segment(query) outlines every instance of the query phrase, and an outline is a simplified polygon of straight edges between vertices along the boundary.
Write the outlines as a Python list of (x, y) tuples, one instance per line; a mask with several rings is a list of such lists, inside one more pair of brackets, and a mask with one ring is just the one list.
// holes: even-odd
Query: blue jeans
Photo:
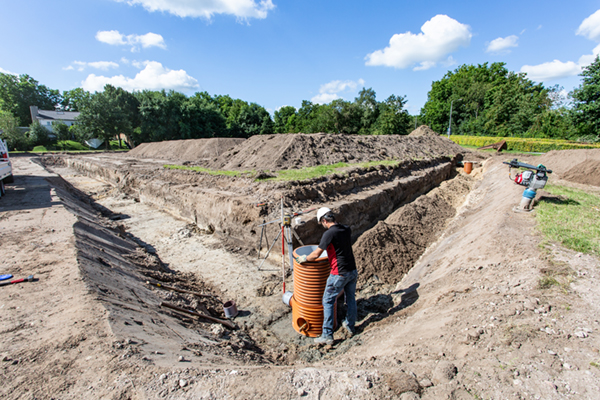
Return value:
[(324, 317), (322, 333), (322, 337), (332, 336), (334, 324), (334, 305), (337, 297), (344, 289), (347, 307), (347, 313), (345, 321), (347, 325), (350, 329), (354, 330), (355, 324), (357, 317), (357, 309), (355, 295), (357, 278), (358, 274), (356, 269), (343, 275), (329, 275), (324, 293), (322, 302), (324, 310)]

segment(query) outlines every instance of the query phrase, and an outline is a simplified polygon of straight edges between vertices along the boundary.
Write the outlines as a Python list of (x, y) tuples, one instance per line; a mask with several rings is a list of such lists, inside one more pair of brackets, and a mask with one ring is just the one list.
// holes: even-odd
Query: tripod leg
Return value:
[[(263, 234), (265, 230), (265, 226), (263, 225), (261, 231), (259, 243), (258, 249), (257, 253), (259, 254), (257, 256), (260, 260), (260, 253), (262, 249), (262, 242)], [(263, 224), (265, 222), (265, 220), (263, 220)]]
[(291, 230), (295, 238), (297, 239), (301, 246), (304, 246), (304, 244), (298, 235), (292, 227)]
[(290, 270), (293, 271), (294, 266), (293, 265), (293, 249), (292, 236), (291, 234), (293, 231), (291, 227), (286, 227), (285, 235), (288, 237), (286, 237), (286, 241), (288, 248), (290, 266)]
[(268, 257), (271, 251), (278, 239), (281, 235), (281, 230), (280, 230), (278, 235), (277, 236), (274, 240), (264, 258), (258, 268), (259, 271)]

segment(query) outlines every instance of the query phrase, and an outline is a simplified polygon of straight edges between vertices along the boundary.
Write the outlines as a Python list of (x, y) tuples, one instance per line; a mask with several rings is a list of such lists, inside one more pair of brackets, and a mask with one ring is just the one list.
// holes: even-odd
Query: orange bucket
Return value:
[(466, 174), (470, 174), (472, 172), (473, 164), (472, 162), (464, 162), (464, 171)]

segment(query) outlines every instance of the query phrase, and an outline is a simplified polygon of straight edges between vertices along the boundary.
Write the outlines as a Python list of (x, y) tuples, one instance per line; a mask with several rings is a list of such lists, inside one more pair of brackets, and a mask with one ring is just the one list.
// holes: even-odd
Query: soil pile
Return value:
[(385, 221), (381, 221), (373, 228), (363, 234), (356, 242), (353, 247), (360, 275), (366, 279), (373, 277), (386, 284), (394, 284), (400, 281), (403, 277), (413, 266), (429, 245), (435, 241), (444, 229), (445, 222), (454, 216), (457, 208), (471, 188), (473, 182), (471, 178), (460, 174), (458, 177), (450, 181), (443, 182), (441, 186), (433, 190), (426, 196), (422, 196), (413, 202), (402, 206), (388, 217)]
[(600, 186), (600, 149), (585, 149), (583, 150), (573, 150), (551, 151), (540, 157), (532, 160), (535, 165), (541, 163), (554, 172), (550, 177), (555, 176), (562, 179), (582, 184)]
[(128, 155), (140, 158), (153, 158), (195, 162), (216, 157), (245, 141), (245, 139), (237, 138), (209, 138), (205, 139), (196, 139), (143, 143), (128, 152)]
[(409, 136), (439, 136), (439, 134), (431, 129), (429, 126), (425, 125), (421, 125), (410, 133)]
[(250, 138), (240, 145), (205, 164), (208, 168), (231, 170), (251, 170), (255, 169), (272, 170), (280, 170), (333, 164), (341, 162), (356, 163), (360, 162), (393, 159), (401, 160), (431, 158), (442, 156), (453, 156), (459, 153), (463, 154), (468, 151), (445, 138), (424, 136), (413, 137), (393, 135), (371, 136), (366, 136), (318, 133), (314, 134), (257, 135)]

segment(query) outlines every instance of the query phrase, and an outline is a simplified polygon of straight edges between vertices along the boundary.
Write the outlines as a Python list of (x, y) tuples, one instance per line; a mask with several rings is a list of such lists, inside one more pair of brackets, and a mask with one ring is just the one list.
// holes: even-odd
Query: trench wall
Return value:
[[(449, 178), (453, 170), (454, 160), (446, 157), (417, 161), (408, 161), (394, 167), (375, 167), (351, 170), (347, 174), (330, 176), (303, 182), (269, 183), (257, 183), (250, 179), (236, 183), (240, 190), (224, 190), (214, 185), (209, 176), (188, 171), (167, 171), (160, 167), (134, 169), (103, 163), (96, 159), (76, 156), (53, 156), (44, 161), (48, 164), (57, 164), (69, 167), (85, 175), (108, 182), (134, 198), (196, 224), (199, 228), (214, 232), (244, 248), (253, 249), (257, 247), (261, 231), (257, 226), (265, 220), (277, 219), (280, 215), (279, 201), (274, 201), (263, 208), (256, 207), (256, 192), (278, 200), (283, 195), (286, 200), (286, 206), (294, 210), (325, 206), (332, 208), (338, 215), (339, 222), (350, 225), (355, 239), (378, 222), (384, 219), (402, 204), (409, 202)], [(304, 243), (318, 243), (322, 232), (312, 213), (302, 216), (303, 223), (294, 228)], [(278, 234), (278, 224), (268, 225), (267, 235), (270, 241)], [(244, 185), (251, 187), (242, 191)]]

